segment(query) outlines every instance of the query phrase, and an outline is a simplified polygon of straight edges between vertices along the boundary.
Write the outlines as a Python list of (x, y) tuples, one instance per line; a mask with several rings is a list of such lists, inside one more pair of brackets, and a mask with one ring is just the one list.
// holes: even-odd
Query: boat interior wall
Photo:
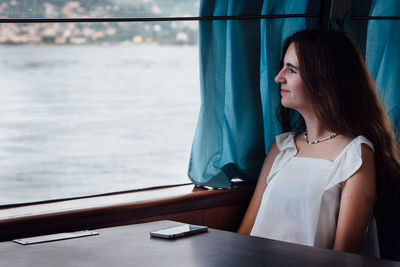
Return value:
[(124, 225), (163, 220), (170, 220), (201, 225), (223, 230), (236, 231), (238, 228), (251, 197), (254, 189), (254, 185), (238, 184), (231, 189), (223, 190), (210, 190), (187, 185), (148, 190), (141, 190), (136, 192), (71, 200), (54, 202), (43, 204), (21, 206), (17, 208), (8, 208), (0, 209), (0, 241), (7, 241), (12, 239), (57, 233)]

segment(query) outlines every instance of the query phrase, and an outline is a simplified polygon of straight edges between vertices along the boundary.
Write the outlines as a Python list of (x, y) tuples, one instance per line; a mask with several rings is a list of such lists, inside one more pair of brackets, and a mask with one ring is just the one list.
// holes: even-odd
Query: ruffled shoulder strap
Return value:
[(295, 144), (294, 137), (296, 136), (296, 132), (286, 132), (276, 136), (276, 144), (280, 152), (276, 157), (272, 166), (269, 174), (267, 178), (267, 183), (269, 183), (274, 176), (280, 169), (284, 167), (287, 162), (297, 153), (297, 149)]
[(285, 132), (275, 137), (277, 146), (281, 152), (288, 148), (296, 148), (294, 140), (295, 135), (296, 137), (296, 132)]
[(335, 160), (332, 169), (328, 183), (325, 189), (326, 190), (339, 184), (339, 186), (345, 181), (349, 178), (361, 167), (362, 163), (361, 145), (364, 143), (370, 147), (374, 152), (374, 148), (372, 142), (367, 139), (366, 137), (362, 136), (358, 136), (352, 140)]

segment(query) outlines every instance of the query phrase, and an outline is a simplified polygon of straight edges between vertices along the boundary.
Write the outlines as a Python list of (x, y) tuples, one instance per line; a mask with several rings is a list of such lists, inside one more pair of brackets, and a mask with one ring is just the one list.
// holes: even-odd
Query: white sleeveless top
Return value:
[[(287, 132), (276, 137), (276, 144), (280, 151), (273, 164), (267, 179), (268, 185), (263, 195), (259, 210), (250, 235), (324, 248), (332, 248), (334, 242), (342, 188), (341, 183), (351, 177), (360, 167), (362, 163), (361, 152), (361, 144), (365, 143), (373, 149), (372, 143), (363, 136), (358, 136), (351, 141), (333, 162), (322, 158), (296, 157), (297, 151), (294, 139), (296, 132)], [(378, 245), (374, 220), (370, 220), (369, 233), (366, 238), (370, 244), (366, 244), (369, 248), (366, 254), (379, 257)]]

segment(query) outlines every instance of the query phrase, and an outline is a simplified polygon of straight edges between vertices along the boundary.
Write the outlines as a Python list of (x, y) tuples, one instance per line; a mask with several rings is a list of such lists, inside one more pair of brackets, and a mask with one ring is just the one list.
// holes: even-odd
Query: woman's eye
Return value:
[(297, 72), (295, 70), (291, 69), (289, 69), (289, 72), (293, 74), (296, 74)]

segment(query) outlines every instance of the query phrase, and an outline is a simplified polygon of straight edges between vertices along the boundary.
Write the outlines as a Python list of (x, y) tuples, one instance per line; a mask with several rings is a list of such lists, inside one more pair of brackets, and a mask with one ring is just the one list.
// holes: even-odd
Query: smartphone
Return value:
[(159, 230), (150, 232), (151, 237), (156, 237), (170, 239), (174, 239), (180, 237), (191, 235), (208, 231), (208, 229), (206, 226), (202, 226), (186, 224), (184, 225), (183, 225), (166, 229)]

